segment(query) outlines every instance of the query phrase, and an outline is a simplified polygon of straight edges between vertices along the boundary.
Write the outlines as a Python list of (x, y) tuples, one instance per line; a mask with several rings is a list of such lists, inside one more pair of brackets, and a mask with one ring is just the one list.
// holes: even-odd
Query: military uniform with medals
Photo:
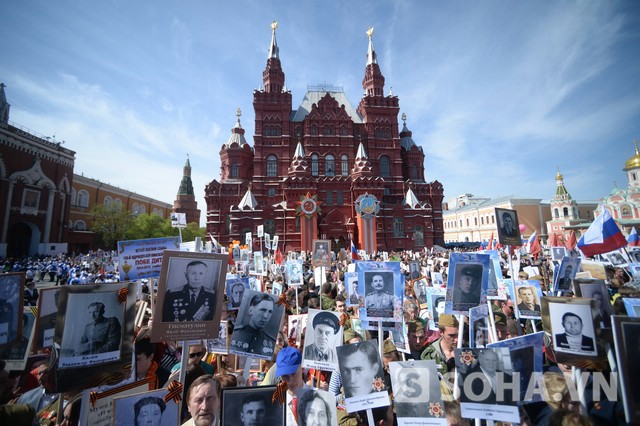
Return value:
[(169, 322), (194, 321), (208, 321), (213, 320), (213, 308), (215, 305), (215, 294), (206, 290), (201, 287), (195, 299), (195, 304), (191, 300), (191, 292), (187, 283), (181, 290), (166, 293), (165, 297), (162, 322)]
[(389, 293), (389, 292), (384, 291), (379, 293), (377, 292), (371, 293), (366, 296), (365, 301), (365, 305), (367, 309), (393, 309), (396, 299), (395, 295)]
[(252, 354), (262, 355), (272, 357), (274, 352), (276, 339), (262, 330), (253, 328), (253, 327), (247, 324), (236, 327), (232, 335), (232, 339), (230, 345), (230, 349), (238, 352)]

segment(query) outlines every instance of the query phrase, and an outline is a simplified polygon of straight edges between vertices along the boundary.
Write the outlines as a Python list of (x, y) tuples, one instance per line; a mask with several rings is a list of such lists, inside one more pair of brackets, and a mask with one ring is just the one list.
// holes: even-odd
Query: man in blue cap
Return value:
[(296, 392), (300, 389), (309, 387), (303, 381), (301, 365), (302, 359), (302, 355), (298, 349), (290, 346), (286, 346), (278, 352), (276, 359), (276, 376), (282, 381), (287, 384), (287, 418), (286, 425), (297, 425), (297, 403)]
[(321, 361), (331, 363), (337, 363), (337, 359), (335, 351), (336, 344), (335, 340), (340, 328), (339, 320), (333, 312), (321, 311), (315, 315), (312, 322), (313, 330), (313, 342), (304, 348), (304, 360)]

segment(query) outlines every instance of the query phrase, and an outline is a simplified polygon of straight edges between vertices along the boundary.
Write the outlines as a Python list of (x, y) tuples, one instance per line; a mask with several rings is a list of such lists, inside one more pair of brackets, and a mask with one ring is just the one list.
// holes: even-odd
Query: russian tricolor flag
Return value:
[(640, 238), (637, 232), (635, 227), (633, 227), (631, 232), (627, 238), (628, 245), (632, 247), (635, 247), (640, 246)]
[(351, 240), (351, 259), (354, 260), (360, 260), (360, 258), (357, 252), (357, 250), (354, 244), (353, 240)]
[(585, 256), (592, 257), (598, 254), (607, 253), (618, 249), (627, 245), (627, 241), (608, 211), (605, 209), (601, 215), (596, 218), (578, 242), (578, 247)]

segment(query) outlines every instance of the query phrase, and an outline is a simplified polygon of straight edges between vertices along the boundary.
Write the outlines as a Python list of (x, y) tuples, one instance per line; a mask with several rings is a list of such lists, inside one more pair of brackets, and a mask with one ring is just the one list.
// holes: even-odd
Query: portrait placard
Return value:
[(575, 279), (573, 283), (575, 296), (577, 297), (590, 298), (594, 300), (595, 304), (595, 323), (601, 328), (611, 328), (611, 316), (614, 314), (613, 307), (610, 302), (609, 293), (604, 280), (590, 279)]
[(221, 426), (236, 426), (244, 424), (267, 425), (284, 425), (286, 404), (272, 403), (272, 396), (276, 390), (276, 386), (261, 386), (259, 387), (237, 388), (228, 388), (222, 389), (221, 402)]
[(377, 340), (374, 339), (337, 347), (338, 362), (344, 388), (346, 408), (349, 413), (362, 410), (390, 405), (389, 393), (384, 380), (383, 366), (378, 349)]
[(425, 277), (423, 277), (414, 281), (413, 282), (413, 288), (419, 304), (421, 308), (426, 308), (428, 304), (427, 296), (427, 292), (430, 287)]
[(486, 250), (479, 252), (490, 256), (489, 271), (487, 289), (487, 300), (506, 300), (506, 294), (505, 287), (501, 285), (503, 277), (500, 261), (500, 256), (497, 250)]
[(436, 272), (432, 271), (431, 273), (431, 277), (432, 285), (435, 287), (441, 287), (441, 288), (445, 287), (444, 279), (442, 273), (440, 272)]
[(463, 348), (456, 348), (455, 353), (455, 362), (457, 370), (461, 375), (458, 384), (460, 389), (461, 413), (463, 418), (474, 418), (510, 422), (519, 422), (520, 417), (517, 404), (519, 396), (513, 390), (517, 387), (517, 383), (510, 371), (512, 371), (511, 359), (508, 348), (483, 348), (479, 349)]
[(423, 276), (421, 272), (421, 268), (420, 263), (419, 261), (410, 261), (408, 265), (409, 271), (409, 279), (412, 280), (416, 280)]
[[(83, 390), (80, 414), (80, 420), (78, 424), (81, 426), (111, 426), (113, 423), (113, 401), (116, 396), (123, 396), (137, 394), (149, 390), (149, 384), (147, 380), (142, 380), (120, 386), (104, 389), (92, 388)], [(91, 402), (91, 393), (98, 393), (94, 403)]]
[(632, 318), (621, 316), (613, 316), (612, 320), (614, 343), (618, 369), (618, 375), (626, 420), (628, 424), (636, 424), (640, 423), (640, 371), (634, 363), (640, 358), (640, 318)]
[(447, 421), (444, 408), (436, 364), (434, 360), (394, 362), (389, 363), (391, 382), (394, 396), (395, 410), (397, 416), (398, 426), (415, 426), (446, 425)]
[(249, 279), (248, 277), (236, 278), (230, 278), (229, 275), (231, 274), (227, 274), (226, 283), (226, 293), (228, 302), (227, 306), (227, 310), (230, 311), (239, 309), (245, 291), (250, 289)]
[(599, 351), (603, 354), (603, 349), (598, 347), (598, 341), (594, 324), (593, 313), (595, 309), (595, 303), (593, 299), (561, 297), (546, 297), (541, 298), (543, 329), (551, 335), (557, 362), (575, 363), (581, 360), (597, 358)]
[(572, 282), (579, 269), (580, 263), (580, 258), (567, 257), (563, 257), (557, 270), (557, 273), (554, 273), (554, 280), (553, 291), (571, 291), (572, 287)]
[(631, 262), (640, 264), (640, 247), (628, 247), (628, 250), (630, 261)]
[(250, 270), (250, 274), (255, 275), (261, 276), (266, 274), (266, 271), (264, 265), (264, 261), (262, 252), (254, 252), (253, 255), (253, 265), (252, 263), (253, 268), (254, 269)]
[(61, 287), (54, 339), (54, 344), (60, 348), (56, 373), (57, 392), (64, 392), (84, 388), (87, 384), (105, 381), (121, 381), (127, 377), (130, 370), (124, 367), (131, 363), (133, 347), (133, 332), (136, 312), (135, 301), (135, 282), (114, 283), (95, 285), (67, 286)]
[(288, 335), (287, 339), (290, 342), (295, 342), (295, 345), (299, 345), (301, 341), (301, 337), (303, 333), (307, 326), (307, 314), (302, 314), (298, 315), (288, 315)]
[(636, 298), (623, 298), (623, 303), (628, 316), (631, 317), (640, 317), (640, 299)]
[(331, 268), (331, 240), (313, 240), (313, 245), (312, 264), (315, 268), (320, 267)]
[(560, 262), (567, 254), (566, 253), (566, 248), (561, 246), (557, 246), (559, 247), (551, 247), (551, 259), (554, 261)]
[(449, 266), (448, 279), (446, 291), (446, 302), (445, 313), (458, 315), (462, 314), (468, 316), (468, 312), (470, 308), (477, 306), (486, 302), (490, 257), (489, 255), (476, 253), (451, 253), (449, 261)]
[(623, 249), (619, 249), (602, 255), (610, 262), (612, 266), (619, 267), (624, 267), (629, 261), (628, 257)]
[(542, 296), (542, 292), (540, 286), (540, 282), (536, 280), (515, 280), (513, 291), (510, 298), (514, 302), (516, 318), (525, 319), (541, 319), (541, 309), (540, 300)]
[(374, 262), (358, 262), (356, 265), (359, 286), (364, 288), (364, 317), (360, 318), (365, 321), (388, 321), (401, 322), (403, 319), (403, 302), (405, 286), (404, 281), (404, 275), (400, 271), (400, 262)]
[(345, 290), (347, 293), (346, 306), (350, 307), (353, 306), (360, 307), (364, 307), (364, 299), (362, 295), (362, 290), (359, 289), (358, 276), (358, 272), (346, 272), (344, 276), (345, 286)]
[(601, 262), (589, 260), (582, 260), (580, 264), (582, 271), (590, 273), (592, 278), (606, 280), (607, 278), (605, 264)]
[(510, 351), (512, 371), (514, 375), (515, 383), (519, 383), (519, 401), (526, 403), (536, 402), (542, 400), (541, 394), (537, 392), (528, 392), (529, 388), (534, 384), (536, 379), (541, 377), (543, 373), (543, 360), (544, 332), (540, 332), (529, 334), (488, 344), (490, 348), (506, 348)]
[(488, 306), (485, 304), (469, 309), (469, 328), (470, 332), (469, 341), (469, 346), (473, 348), (482, 348), (487, 347), (489, 340)]
[(436, 288), (428, 288), (428, 311), (431, 319), (433, 320), (429, 322), (429, 328), (433, 330), (438, 329), (438, 321), (441, 314), (445, 313), (446, 301), (446, 294), (444, 289)]
[(52, 346), (55, 332), (56, 320), (58, 309), (58, 305), (60, 294), (60, 288), (47, 288), (39, 290), (38, 309), (37, 311), (38, 315), (36, 320), (34, 346), (33, 347), (34, 352), (40, 349)]
[(273, 358), (276, 340), (284, 312), (284, 305), (277, 305), (278, 298), (271, 294), (247, 290), (243, 298), (229, 346), (229, 353), (244, 356), (270, 360)]
[(219, 333), (217, 338), (207, 340), (207, 350), (209, 353), (228, 354), (228, 343), (227, 339), (228, 333), (228, 328), (227, 321), (220, 321), (220, 326)]
[(0, 358), (6, 362), (5, 369), (7, 371), (21, 371), (25, 369), (29, 353), (28, 349), (30, 348), (34, 339), (35, 326), (35, 316), (33, 312), (29, 307), (25, 307), (23, 311), (22, 320), (22, 336), (14, 342), (0, 347)]
[(497, 230), (498, 240), (501, 245), (518, 246), (522, 246), (522, 242), (519, 227), (517, 211), (515, 210), (500, 208), (495, 208), (495, 215), (497, 223)]
[[(297, 416), (299, 425), (338, 425), (337, 414), (336, 399), (334, 394), (323, 390), (303, 388), (296, 391), (297, 403)], [(287, 400), (292, 399), (291, 395), (287, 394)]]
[(22, 326), (24, 298), (25, 277), (25, 273), (6, 273), (0, 275), (0, 349), (3, 345), (12, 344), (22, 337)]
[(168, 389), (160, 389), (124, 396), (115, 396), (113, 399), (113, 426), (127, 426), (132, 424), (139, 425), (168, 426), (174, 426), (178, 424), (179, 418), (178, 405), (173, 398), (165, 401), (165, 397), (168, 393)]
[(165, 251), (162, 264), (162, 269), (158, 287), (158, 292), (154, 315), (154, 324), (151, 334), (151, 342), (167, 341), (208, 339), (217, 337), (223, 304), (228, 260), (228, 256), (220, 254), (170, 251)]
[(338, 371), (338, 363), (336, 351), (336, 347), (341, 345), (343, 332), (340, 322), (340, 314), (336, 312), (313, 309), (309, 309), (308, 314), (308, 325), (306, 331), (304, 344), (302, 368), (312, 368), (324, 371)]
[(289, 259), (286, 263), (286, 272), (287, 282), (289, 286), (299, 286), (303, 284), (303, 265), (301, 260), (295, 259)]

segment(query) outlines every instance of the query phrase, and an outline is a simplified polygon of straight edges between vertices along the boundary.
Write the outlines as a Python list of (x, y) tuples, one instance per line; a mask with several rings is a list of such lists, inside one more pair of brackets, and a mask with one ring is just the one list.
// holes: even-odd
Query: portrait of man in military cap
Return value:
[(285, 308), (276, 304), (276, 297), (272, 294), (246, 290), (238, 315), (238, 321), (231, 337), (229, 348), (230, 353), (271, 360), (274, 354), (276, 338)]
[(483, 268), (482, 264), (457, 263), (455, 269), (455, 277), (454, 286), (452, 294), (453, 311), (467, 311), (471, 308), (480, 305)]
[(303, 353), (303, 367), (308, 368), (313, 368), (314, 362), (319, 362), (333, 364), (337, 371), (337, 357), (335, 348), (342, 342), (342, 335), (339, 317), (336, 312), (315, 310), (310, 308), (308, 323), (312, 324), (312, 329), (307, 328), (305, 339), (305, 345)]
[(394, 273), (391, 271), (364, 271), (365, 285), (365, 307), (367, 311), (367, 317), (370, 318), (376, 317), (381, 318), (393, 318), (394, 307), (401, 307), (401, 302), (398, 297), (394, 294)]
[[(173, 259), (169, 271), (170, 284), (164, 299), (162, 320), (164, 322), (199, 321), (208, 321), (213, 319), (213, 312), (215, 304), (215, 294), (214, 277), (217, 277), (217, 272), (212, 270), (218, 266), (207, 260), (193, 259)], [(182, 271), (182, 285), (177, 284), (179, 274), (178, 269)]]

